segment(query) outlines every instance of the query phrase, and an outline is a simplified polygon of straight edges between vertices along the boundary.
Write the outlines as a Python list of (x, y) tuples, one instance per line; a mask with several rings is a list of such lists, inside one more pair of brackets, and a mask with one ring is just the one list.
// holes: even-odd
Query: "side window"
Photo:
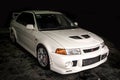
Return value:
[(23, 14), (19, 15), (16, 21), (19, 23), (24, 25), (25, 26), (28, 24), (33, 24), (34, 26), (34, 21), (33, 14), (29, 13), (21, 13)]
[(25, 17), (24, 13), (23, 13), (19, 15), (16, 21), (21, 24), (24, 24), (24, 17)]

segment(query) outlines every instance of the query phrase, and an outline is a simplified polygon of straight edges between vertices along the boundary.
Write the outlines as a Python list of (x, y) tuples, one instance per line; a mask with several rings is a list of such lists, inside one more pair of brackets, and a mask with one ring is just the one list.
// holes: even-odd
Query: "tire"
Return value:
[(41, 45), (39, 47), (38, 45), (37, 52), (37, 58), (39, 63), (42, 68), (46, 69), (50, 69), (50, 65), (48, 53), (45, 47)]
[(12, 43), (15, 44), (16, 44), (16, 40), (15, 35), (13, 31), (11, 31), (10, 34), (10, 38)]

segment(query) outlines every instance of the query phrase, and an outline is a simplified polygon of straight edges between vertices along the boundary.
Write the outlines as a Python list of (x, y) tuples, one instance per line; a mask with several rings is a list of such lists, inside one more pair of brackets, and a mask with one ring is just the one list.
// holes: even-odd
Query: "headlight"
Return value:
[(81, 54), (81, 53), (79, 48), (74, 48), (76, 49), (67, 49), (66, 51), (68, 55), (77, 55)]
[(55, 53), (59, 54), (68, 55), (77, 55), (81, 54), (81, 52), (79, 48), (69, 49), (67, 49), (57, 48), (55, 52)]
[(101, 43), (102, 48), (106, 47), (105, 46), (105, 43), (103, 43), (105, 42)]

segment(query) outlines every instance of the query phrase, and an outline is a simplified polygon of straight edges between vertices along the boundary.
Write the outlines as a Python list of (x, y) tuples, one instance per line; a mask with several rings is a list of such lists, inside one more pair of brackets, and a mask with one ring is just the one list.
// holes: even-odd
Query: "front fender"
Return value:
[[(42, 33), (40, 34), (42, 35), (36, 36), (37, 41), (36, 44), (35, 54), (36, 53), (37, 47), (40, 43), (41, 44), (45, 47), (48, 52), (48, 55), (52, 54), (50, 53), (55, 53), (56, 48), (62, 48), (63, 46), (58, 43), (58, 42), (46, 35)], [(37, 58), (37, 53), (36, 56)]]

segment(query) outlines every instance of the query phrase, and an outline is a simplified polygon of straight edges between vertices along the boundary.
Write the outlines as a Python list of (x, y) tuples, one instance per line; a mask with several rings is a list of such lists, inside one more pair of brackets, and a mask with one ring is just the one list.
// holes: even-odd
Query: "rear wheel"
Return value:
[(15, 45), (16, 41), (15, 35), (13, 31), (11, 31), (10, 34), (10, 38), (13, 44), (14, 43)]
[(49, 58), (48, 53), (45, 47), (43, 46), (39, 46), (37, 49), (37, 55), (38, 61), (41, 67), (46, 68), (44, 69), (49, 69), (50, 67)]

